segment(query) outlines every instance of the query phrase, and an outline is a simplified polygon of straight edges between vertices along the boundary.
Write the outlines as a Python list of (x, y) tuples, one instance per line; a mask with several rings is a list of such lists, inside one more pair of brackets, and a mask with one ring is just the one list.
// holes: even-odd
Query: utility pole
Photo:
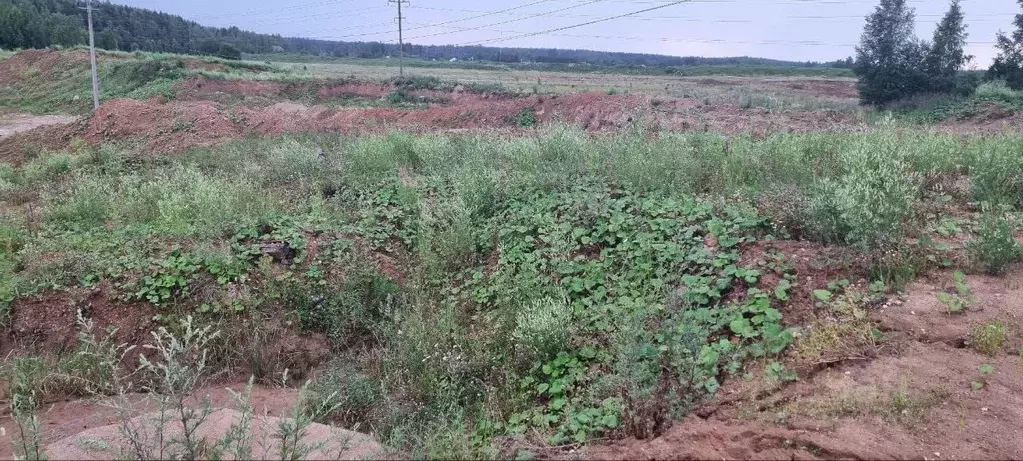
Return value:
[(402, 4), (408, 4), (410, 0), (388, 0), (388, 3), (396, 3), (397, 5), (398, 16), (397, 16), (399, 36), (399, 70), (400, 76), (404, 77), (404, 67), (403, 63), (404, 59), (403, 32), (403, 27)]
[(94, 110), (98, 110), (99, 106), (99, 82), (97, 70), (97, 64), (93, 26), (91, 0), (86, 0), (86, 5), (88, 20), (91, 66)]

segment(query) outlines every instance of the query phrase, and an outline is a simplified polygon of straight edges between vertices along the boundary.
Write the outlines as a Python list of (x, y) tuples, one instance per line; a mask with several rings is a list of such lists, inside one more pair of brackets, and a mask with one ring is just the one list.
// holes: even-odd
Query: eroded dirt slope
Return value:
[[(1005, 277), (969, 276), (975, 299), (964, 315), (949, 315), (947, 307), (937, 301), (936, 294), (949, 291), (953, 275), (944, 271), (910, 285), (904, 299), (896, 300), (869, 314), (890, 341), (876, 357), (830, 364), (781, 389), (765, 391), (761, 385), (733, 382), (719, 395), (721, 401), (676, 424), (661, 437), (651, 440), (628, 440), (587, 451), (589, 459), (1017, 459), (1023, 456), (1023, 319), (1023, 267), (1017, 267)], [(984, 325), (1004, 324), (1006, 341), (988, 356), (977, 351), (975, 331)], [(981, 373), (982, 364), (994, 367), (993, 374)], [(975, 390), (974, 382), (984, 386)]]

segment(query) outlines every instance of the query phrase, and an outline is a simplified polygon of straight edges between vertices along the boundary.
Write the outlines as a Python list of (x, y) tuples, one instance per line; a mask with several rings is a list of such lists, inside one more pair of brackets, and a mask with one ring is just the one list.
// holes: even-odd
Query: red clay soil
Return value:
[(5, 356), (13, 351), (30, 351), (60, 354), (71, 350), (76, 346), (76, 335), (68, 333), (77, 331), (77, 316), (79, 311), (88, 318), (92, 318), (99, 333), (110, 327), (118, 328), (117, 343), (139, 344), (147, 340), (154, 326), (152, 319), (158, 310), (144, 303), (126, 303), (110, 298), (104, 289), (96, 288), (50, 293), (38, 296), (21, 297), (13, 303), (11, 325), (0, 338), (0, 354)]
[[(102, 337), (108, 328), (117, 328), (115, 343), (139, 347), (152, 342), (151, 332), (162, 325), (153, 320), (158, 313), (167, 313), (145, 302), (128, 302), (110, 296), (108, 289), (98, 287), (91, 289), (82, 288), (18, 298), (12, 305), (10, 325), (0, 337), (0, 356), (31, 354), (58, 357), (73, 351), (77, 345), (78, 312), (94, 322), (94, 335)], [(247, 377), (252, 370), (247, 369), (254, 363), (260, 363), (264, 369), (260, 372), (279, 377), (286, 367), (291, 379), (299, 381), (307, 379), (310, 372), (328, 361), (331, 356), (330, 340), (324, 335), (312, 333), (298, 334), (281, 315), (259, 320), (258, 329), (249, 323), (257, 320), (246, 317), (227, 317), (220, 328), (222, 338), (231, 343), (227, 360), (235, 360), (240, 376)], [(142, 350), (138, 350), (128, 359), (134, 360)], [(4, 390), (0, 387), (0, 400)]]
[[(372, 108), (332, 108), (284, 102), (267, 107), (224, 107), (212, 101), (190, 100), (163, 103), (155, 101), (113, 100), (103, 105), (81, 135), (90, 143), (130, 141), (142, 142), (147, 150), (160, 154), (180, 152), (189, 148), (215, 146), (230, 139), (248, 136), (269, 136), (298, 132), (377, 132), (395, 129), (418, 131), (512, 129), (518, 128), (518, 115), (528, 108), (533, 109), (539, 123), (544, 124), (556, 121), (577, 125), (589, 131), (611, 131), (619, 129), (637, 120), (643, 120), (649, 128), (673, 131), (698, 131), (711, 130), (732, 133), (750, 132), (759, 133), (839, 129), (857, 123), (849, 117), (827, 112), (787, 112), (780, 114), (757, 109), (747, 110), (730, 106), (697, 107), (689, 100), (652, 107), (648, 96), (636, 94), (612, 95), (591, 92), (556, 96), (535, 96), (519, 98), (463, 93), (455, 93), (450, 104), (433, 104), (424, 109)], [(236, 90), (258, 93), (261, 83), (249, 82)], [(368, 95), (369, 87), (337, 87), (336, 91), (365, 91)], [(0, 144), (0, 152), (11, 149)]]
[[(904, 302), (892, 302), (870, 314), (880, 330), (893, 339), (892, 351), (870, 360), (849, 360), (824, 369), (780, 389), (766, 391), (748, 382), (730, 383), (719, 394), (719, 402), (676, 424), (664, 434), (652, 440), (631, 439), (587, 450), (583, 456), (590, 459), (1020, 459), (1023, 455), (1023, 358), (1018, 354), (1023, 343), (1023, 267), (1017, 267), (1004, 277), (969, 276), (977, 300), (965, 315), (951, 316), (935, 296), (951, 285), (952, 275), (944, 272), (910, 285)], [(1006, 324), (1006, 344), (992, 356), (986, 356), (969, 347), (971, 329), (995, 321)], [(835, 411), (847, 401), (880, 402), (881, 407), (893, 407), (893, 395), (905, 395), (902, 415), (887, 415), (877, 410)], [(996, 372), (985, 376), (979, 371), (982, 364), (991, 364)], [(971, 381), (986, 380), (984, 389), (972, 390)], [(828, 414), (801, 409), (830, 409)]]

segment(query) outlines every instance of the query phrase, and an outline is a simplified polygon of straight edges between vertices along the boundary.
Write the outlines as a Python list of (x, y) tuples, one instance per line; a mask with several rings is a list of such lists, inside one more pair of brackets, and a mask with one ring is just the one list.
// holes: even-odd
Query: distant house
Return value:
[(452, 58), (448, 61), (451, 62), (456, 62), (459, 60), (456, 58)]

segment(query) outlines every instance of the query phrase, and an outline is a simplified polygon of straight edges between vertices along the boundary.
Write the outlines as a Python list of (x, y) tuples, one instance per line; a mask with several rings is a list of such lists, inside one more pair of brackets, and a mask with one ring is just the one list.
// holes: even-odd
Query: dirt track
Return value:
[(53, 115), (45, 115), (39, 116), (35, 115), (14, 113), (4, 115), (0, 114), (0, 140), (20, 132), (29, 131), (40, 127), (54, 125), (64, 125), (74, 121), (78, 118), (73, 116)]

